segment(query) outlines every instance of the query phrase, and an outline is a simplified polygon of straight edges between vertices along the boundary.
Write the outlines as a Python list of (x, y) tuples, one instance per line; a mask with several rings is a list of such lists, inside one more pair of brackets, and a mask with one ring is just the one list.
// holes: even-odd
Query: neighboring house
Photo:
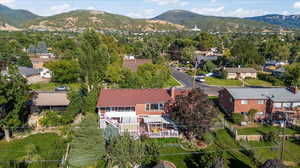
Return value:
[(130, 69), (131, 71), (136, 72), (138, 68), (138, 66), (148, 63), (152, 63), (152, 60), (150, 59), (127, 59), (126, 61), (126, 58), (123, 62), (123, 67), (126, 68)]
[(293, 121), (299, 118), (300, 112), (300, 94), (297, 87), (293, 87), (289, 88), (225, 88), (219, 92), (219, 103), (226, 113), (230, 115), (234, 113), (242, 113), (242, 114), (246, 113), (251, 109), (255, 109), (259, 111), (257, 114), (256, 118), (275, 120), (279, 120), (282, 116), (282, 114), (287, 114), (290, 120)]
[(167, 112), (165, 108), (165, 104), (170, 101), (175, 99), (176, 95), (185, 93), (187, 91), (181, 91), (174, 88), (170, 89), (102, 89), (98, 102), (97, 106), (99, 117), (100, 128), (106, 128), (107, 124), (110, 124), (118, 128), (120, 132), (128, 131), (132, 134), (139, 136), (142, 135), (146, 135), (150, 137), (178, 137), (178, 131), (176, 127), (173, 123), (169, 118)]
[(28, 84), (31, 84), (41, 82), (43, 81), (42, 77), (40, 75), (40, 70), (32, 68), (26, 67), (20, 67), (18, 68), (20, 73), (23, 77), (27, 79)]
[(33, 68), (38, 69), (43, 69), (45, 64), (46, 63), (53, 60), (54, 59), (46, 58), (30, 58), (31, 62), (32, 62)]
[(52, 53), (29, 53), (29, 56), (32, 57), (36, 58), (49, 59), (57, 57)]
[(44, 110), (67, 111), (66, 110), (70, 102), (68, 99), (67, 92), (51, 92), (39, 91), (34, 93), (34, 97), (32, 102), (31, 111), (34, 112), (39, 113), (43, 111)]
[(124, 60), (134, 60), (135, 58), (135, 56), (131, 55), (125, 55), (124, 58)]
[(214, 61), (218, 60), (219, 56), (213, 55), (215, 56), (206, 56), (200, 55), (196, 57), (197, 64), (198, 66), (202, 66), (208, 61)]
[(244, 68), (238, 67), (230, 68), (224, 67), (224, 71), (227, 71), (228, 72), (227, 79), (238, 79), (253, 78), (257, 78), (257, 71), (253, 68)]

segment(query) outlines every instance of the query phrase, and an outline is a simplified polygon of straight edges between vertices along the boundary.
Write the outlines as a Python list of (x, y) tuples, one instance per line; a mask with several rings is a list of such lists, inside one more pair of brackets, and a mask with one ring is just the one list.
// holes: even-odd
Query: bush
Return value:
[(271, 75), (263, 73), (258, 73), (257, 78), (258, 76), (259, 81), (260, 80), (266, 81), (272, 83), (273, 86), (280, 86), (284, 85), (284, 82), (281, 80)]
[(46, 127), (50, 127), (63, 125), (63, 119), (59, 113), (55, 111), (49, 110), (50, 111), (45, 111), (45, 115), (40, 121), (41, 124)]
[(278, 133), (274, 131), (271, 131), (263, 135), (264, 142), (265, 141), (274, 143), (278, 143), (278, 139), (279, 137)]
[(203, 139), (207, 145), (209, 145), (213, 143), (214, 141), (214, 136), (210, 133), (206, 133), (203, 137)]
[(232, 119), (233, 123), (238, 124), (242, 124), (240, 123), (244, 120), (244, 116), (242, 114), (238, 114), (234, 113), (236, 114), (232, 114)]
[(228, 71), (224, 70), (220, 72), (220, 78), (223, 79), (227, 79), (228, 75)]

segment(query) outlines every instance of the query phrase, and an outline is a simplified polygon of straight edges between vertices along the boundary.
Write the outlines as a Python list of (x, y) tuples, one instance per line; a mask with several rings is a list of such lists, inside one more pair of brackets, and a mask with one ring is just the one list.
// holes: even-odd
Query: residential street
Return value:
[[(192, 77), (187, 74), (183, 72), (180, 72), (176, 70), (172, 69), (172, 74), (174, 78), (180, 82), (186, 87), (184, 88), (192, 88), (193, 83), (191, 82), (193, 81)], [(219, 87), (209, 86), (203, 83), (195, 82), (196, 86), (197, 87), (201, 87), (199, 88), (204, 89), (205, 93), (209, 95), (210, 96), (216, 96), (218, 95), (218, 91), (222, 89)]]

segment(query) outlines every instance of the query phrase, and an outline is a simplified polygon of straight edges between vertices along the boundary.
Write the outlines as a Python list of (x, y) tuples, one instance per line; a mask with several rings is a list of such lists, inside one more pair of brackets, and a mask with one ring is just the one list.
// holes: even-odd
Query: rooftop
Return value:
[(27, 77), (36, 75), (40, 75), (40, 70), (27, 67), (21, 67), (17, 68), (19, 69), (21, 75)]
[(35, 92), (37, 93), (35, 98), (34, 100), (34, 104), (37, 106), (68, 106), (70, 102), (68, 99), (67, 92)]
[(225, 70), (229, 73), (257, 73), (257, 71), (253, 68), (238, 68), (240, 67), (228, 68), (226, 66)]
[[(169, 89), (102, 89), (99, 98), (97, 105), (97, 107), (133, 107), (137, 105), (135, 104), (157, 103), (165, 103), (170, 100), (172, 99), (171, 94), (171, 90)], [(183, 90), (180, 90), (176, 89), (175, 94), (176, 95), (183, 94), (187, 93)]]
[(136, 72), (138, 68), (139, 65), (142, 65), (148, 63), (152, 63), (152, 60), (150, 59), (127, 59), (129, 60), (124, 60), (123, 65), (124, 68), (127, 68), (133, 71), (134, 72)]
[(263, 100), (270, 99), (274, 102), (300, 102), (300, 92), (294, 93), (288, 89), (286, 88), (227, 88), (227, 91), (231, 94), (234, 99), (248, 99)]

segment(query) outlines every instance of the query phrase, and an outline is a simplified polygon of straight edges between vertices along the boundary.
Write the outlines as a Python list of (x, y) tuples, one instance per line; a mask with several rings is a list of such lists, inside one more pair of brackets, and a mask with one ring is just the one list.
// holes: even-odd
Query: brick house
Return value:
[(258, 111), (256, 118), (276, 120), (280, 118), (281, 114), (287, 114), (291, 120), (298, 119), (300, 114), (300, 94), (295, 86), (290, 88), (225, 88), (219, 92), (219, 103), (222, 108), (230, 115), (233, 113), (247, 113), (251, 109), (257, 109)]
[(178, 137), (178, 132), (175, 125), (169, 118), (165, 108), (165, 104), (170, 100), (174, 100), (175, 96), (184, 92), (181, 91), (174, 88), (169, 89), (102, 89), (99, 98), (97, 105), (98, 112), (99, 118), (100, 128), (106, 128), (107, 124), (110, 124), (118, 128), (120, 132), (124, 132), (126, 130), (135, 135), (147, 135), (150, 137)]
[(238, 79), (253, 78), (257, 78), (257, 71), (253, 68), (242, 68), (238, 67), (234, 68), (229, 68), (225, 67), (224, 70), (228, 72), (227, 79)]

